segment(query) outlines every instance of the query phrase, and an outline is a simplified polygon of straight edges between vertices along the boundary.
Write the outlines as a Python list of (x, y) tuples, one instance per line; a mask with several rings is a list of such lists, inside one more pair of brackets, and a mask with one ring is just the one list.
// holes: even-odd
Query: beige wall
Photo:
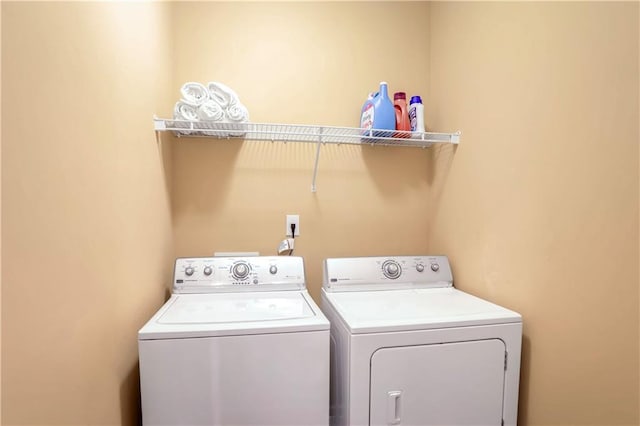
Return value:
[(431, 51), (432, 101), (430, 112), (439, 128), (463, 128), (463, 141), (454, 156), (434, 154), (432, 166), (438, 169), (431, 192), (430, 251), (446, 253), (451, 257), (457, 286), (520, 311), (524, 319), (524, 345), (520, 413), (520, 425), (638, 425), (638, 155), (639, 135), (638, 2), (625, 4), (581, 3), (433, 3), (431, 10)]
[[(1, 384), (2, 380), (2, 371), (1, 367), (2, 363), (2, 328), (0, 323), (0, 425), (2, 422), (2, 388)], [(2, 296), (1, 298), (2, 290), (2, 239), (0, 238), (0, 322), (1, 324), (2, 312)], [(0, 236), (2, 235), (2, 186), (0, 183)], [(1, 42), (2, 20), (2, 9), (0, 6), (0, 44)], [(2, 175), (1, 138), (0, 136), (0, 176)], [(2, 84), (0, 84), (0, 100), (2, 96)], [(0, 135), (2, 131), (2, 121), (0, 118)], [(0, 83), (2, 76), (2, 71), (0, 66)], [(0, 101), (0, 117), (2, 109)]]
[[(321, 149), (316, 194), (310, 192), (315, 151), (315, 146), (303, 144), (212, 142), (207, 140), (181, 139), (175, 141), (173, 163), (175, 196), (173, 200), (174, 235), (177, 255), (208, 255), (216, 251), (257, 251), (265, 255), (274, 255), (278, 244), (285, 234), (285, 214), (299, 214), (301, 232), (294, 254), (304, 256), (310, 291), (317, 301), (321, 284), (321, 262), (324, 257), (367, 255), (390, 253), (423, 253), (427, 247), (427, 194), (429, 173), (425, 166), (429, 152), (418, 148), (392, 149), (381, 147), (330, 146)], [(368, 92), (376, 90), (381, 79), (388, 81), (391, 91), (403, 90), (428, 96), (429, 66), (429, 7), (428, 3), (378, 4), (295, 3), (267, 4), (187, 3), (174, 6), (175, 66), (173, 96), (178, 101), (180, 86), (187, 81), (221, 81), (234, 88), (256, 122), (309, 123), (355, 126), (359, 125), (359, 112)]]
[[(323, 257), (434, 252), (450, 255), (457, 286), (522, 312), (525, 328), (520, 425), (638, 424), (638, 90), (638, 4), (358, 3), (249, 4), (245, 3), (106, 4), (102, 3), (20, 4), (2, 2), (2, 424), (134, 424), (138, 414), (136, 331), (164, 299), (173, 256), (250, 250), (272, 255), (283, 234), (285, 213), (300, 213), (302, 234), (294, 252), (305, 257), (311, 294), (318, 298)], [(150, 130), (152, 113), (168, 117), (184, 81), (221, 81), (236, 89), (255, 121), (357, 125), (363, 98), (384, 78), (395, 89), (424, 95), (428, 128), (446, 131), (463, 130), (462, 145), (428, 150), (372, 147), (326, 146), (321, 149), (317, 193), (310, 192), (315, 146), (176, 138), (164, 133), (158, 146)]]
[(151, 119), (153, 113), (170, 110), (170, 19), (168, 4), (50, 3), (2, 3), (2, 285), (2, 424), (136, 424), (138, 415), (137, 330), (162, 303), (173, 259), (169, 201), (164, 180), (162, 148), (156, 144)]

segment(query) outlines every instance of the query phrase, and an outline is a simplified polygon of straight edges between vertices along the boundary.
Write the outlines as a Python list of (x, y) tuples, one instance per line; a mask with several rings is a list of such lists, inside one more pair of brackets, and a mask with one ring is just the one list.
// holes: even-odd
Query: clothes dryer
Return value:
[(485, 426), (516, 425), (521, 347), (522, 317), (517, 313), (455, 289), (448, 259), (443, 256), (397, 256), (381, 257), (325, 259), (321, 307), (331, 323), (331, 425), (360, 425)]
[(327, 425), (329, 392), (329, 323), (307, 292), (302, 257), (248, 257), (244, 258), (181, 258), (176, 260), (172, 294), (166, 304), (138, 331), (143, 424), (152, 425)]

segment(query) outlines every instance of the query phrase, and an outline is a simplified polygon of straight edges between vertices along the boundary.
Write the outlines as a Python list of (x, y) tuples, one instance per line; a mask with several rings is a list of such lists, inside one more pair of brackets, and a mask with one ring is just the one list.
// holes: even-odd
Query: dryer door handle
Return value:
[(387, 425), (399, 425), (401, 422), (401, 399), (402, 391), (389, 391), (387, 401)]

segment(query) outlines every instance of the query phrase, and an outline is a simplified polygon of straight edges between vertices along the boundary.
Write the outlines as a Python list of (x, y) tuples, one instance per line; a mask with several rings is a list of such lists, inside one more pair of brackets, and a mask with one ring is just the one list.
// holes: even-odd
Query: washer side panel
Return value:
[(227, 425), (327, 425), (329, 400), (329, 330), (308, 332), (186, 339), (139, 341), (140, 368), (143, 422), (148, 425), (184, 425), (188, 424)]

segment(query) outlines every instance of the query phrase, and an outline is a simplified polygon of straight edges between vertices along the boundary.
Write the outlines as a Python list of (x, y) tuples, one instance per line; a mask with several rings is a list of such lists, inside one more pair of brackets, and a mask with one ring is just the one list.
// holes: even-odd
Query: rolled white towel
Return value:
[(249, 116), (247, 108), (239, 102), (228, 107), (225, 111), (225, 117), (227, 122), (229, 122), (229, 127), (233, 130), (229, 132), (229, 135), (238, 137), (245, 136), (248, 126)]
[(182, 101), (191, 105), (198, 106), (202, 104), (209, 99), (209, 90), (203, 84), (196, 82), (188, 82), (183, 85), (181, 89)]
[[(182, 120), (197, 121), (198, 117), (197, 108), (184, 102), (180, 101), (175, 104), (174, 111), (174, 119), (178, 120)], [(188, 129), (192, 126), (189, 123), (181, 122), (174, 123), (175, 127)], [(186, 130), (177, 132), (185, 135), (191, 134), (191, 130)]]
[(179, 101), (175, 104), (174, 111), (174, 118), (176, 119), (183, 120), (198, 121), (198, 111), (197, 107), (183, 101)]
[(225, 115), (226, 119), (230, 122), (249, 122), (249, 114), (247, 108), (239, 102), (228, 107), (225, 111)]
[(213, 100), (209, 100), (198, 107), (198, 115), (200, 119), (201, 127), (211, 127), (212, 131), (202, 131), (205, 135), (225, 137), (229, 134), (226, 131), (216, 130), (221, 128), (222, 126), (208, 123), (220, 123), (225, 121), (225, 113), (221, 106)]
[(235, 91), (234, 91), (229, 87), (219, 82), (209, 82), (207, 86), (209, 93), (210, 98), (218, 103), (221, 107), (226, 108), (236, 103), (239, 103), (239, 98)]
[(216, 102), (212, 100), (209, 100), (204, 103), (198, 107), (197, 111), (199, 119), (202, 120), (221, 122), (225, 119), (225, 113), (222, 107)]

